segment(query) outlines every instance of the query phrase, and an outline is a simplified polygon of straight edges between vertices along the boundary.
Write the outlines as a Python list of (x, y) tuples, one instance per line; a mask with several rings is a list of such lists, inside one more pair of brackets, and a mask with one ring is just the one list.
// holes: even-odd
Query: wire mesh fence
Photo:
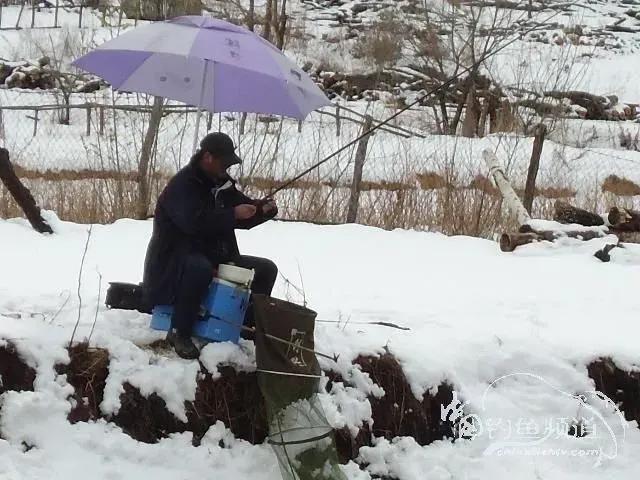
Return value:
[[(0, 141), (9, 151), (20, 176), (30, 183), (36, 197), (44, 207), (54, 209), (61, 217), (81, 221), (109, 221), (133, 214), (131, 209), (138, 193), (140, 148), (148, 125), (151, 108), (146, 97), (134, 95), (61, 96), (53, 93), (29, 94), (6, 91), (0, 93)], [(343, 106), (315, 113), (304, 123), (266, 115), (220, 114), (204, 113), (199, 132), (195, 131), (197, 110), (192, 107), (166, 103), (156, 142), (149, 177), (152, 187), (149, 212), (153, 209), (154, 200), (170, 176), (190, 160), (194, 135), (199, 138), (209, 131), (225, 131), (237, 141), (239, 154), (245, 161), (235, 174), (245, 190), (257, 197), (264, 195), (357, 137), (361, 132), (367, 115)], [(358, 145), (354, 145), (283, 192), (279, 199), (283, 218), (337, 223), (344, 221), (352, 194), (353, 162)], [(414, 141), (424, 137), (420, 132), (399, 126), (390, 125), (374, 136), (369, 144), (364, 178), (359, 187), (362, 218), (370, 219), (378, 207), (367, 192), (382, 190), (392, 193), (397, 189), (413, 188), (406, 179), (406, 162), (401, 158)], [(13, 213), (11, 202), (3, 203), (4, 215)]]
[[(0, 90), (0, 144), (8, 149), (19, 174), (44, 208), (54, 210), (61, 218), (83, 222), (110, 222), (122, 217), (137, 217), (136, 203), (140, 192), (139, 157), (151, 110), (151, 100), (142, 95), (113, 94), (109, 91), (66, 97), (57, 91), (35, 92)], [(498, 230), (512, 226), (496, 189), (487, 177), (480, 152), (489, 147), (497, 153), (517, 191), (524, 187), (533, 139), (512, 133), (474, 139), (425, 133), (424, 111), (417, 111), (370, 137), (357, 191), (355, 222), (386, 228), (434, 229), (451, 234), (491, 236)], [(313, 114), (303, 123), (278, 117), (250, 114), (204, 114), (198, 133), (195, 129), (197, 110), (183, 104), (166, 103), (147, 178), (151, 190), (147, 213), (152, 214), (156, 197), (171, 176), (190, 160), (194, 136), (200, 138), (210, 131), (225, 131), (235, 140), (244, 164), (232, 172), (247, 193), (259, 199), (360, 135), (367, 115), (373, 115), (374, 123), (390, 114), (382, 108), (358, 110), (342, 104)], [(593, 211), (606, 211), (612, 204), (633, 208), (640, 189), (636, 177), (640, 177), (638, 152), (618, 145), (586, 146), (585, 131), (578, 132), (573, 124), (562, 127), (576, 138), (570, 141), (550, 134), (544, 147), (533, 204), (533, 216), (548, 219), (558, 198)], [(278, 194), (281, 219), (344, 224), (354, 199), (354, 170), (358, 143)], [(0, 215), (6, 218), (21, 214), (4, 188), (0, 192)], [(598, 135), (615, 140), (621, 136), (602, 131)], [(635, 124), (625, 125), (627, 136)]]

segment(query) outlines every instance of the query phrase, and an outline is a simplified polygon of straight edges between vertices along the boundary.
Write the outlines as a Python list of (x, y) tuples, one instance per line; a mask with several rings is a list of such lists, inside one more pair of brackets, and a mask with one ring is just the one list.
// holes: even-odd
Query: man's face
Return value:
[(209, 152), (205, 152), (202, 158), (201, 167), (207, 175), (214, 178), (221, 177), (225, 174), (226, 170), (224, 163), (220, 157), (213, 155)]

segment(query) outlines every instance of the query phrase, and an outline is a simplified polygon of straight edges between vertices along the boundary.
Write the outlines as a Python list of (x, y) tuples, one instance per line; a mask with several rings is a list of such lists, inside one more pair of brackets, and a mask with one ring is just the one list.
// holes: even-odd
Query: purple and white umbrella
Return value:
[(273, 45), (249, 30), (214, 18), (201, 16), (182, 16), (163, 22), (157, 22), (133, 29), (101, 45), (97, 49), (73, 61), (74, 65), (103, 78), (118, 90), (149, 94), (183, 102), (213, 112), (240, 112), (274, 114), (302, 120), (312, 111), (330, 104), (328, 99), (308, 75)]

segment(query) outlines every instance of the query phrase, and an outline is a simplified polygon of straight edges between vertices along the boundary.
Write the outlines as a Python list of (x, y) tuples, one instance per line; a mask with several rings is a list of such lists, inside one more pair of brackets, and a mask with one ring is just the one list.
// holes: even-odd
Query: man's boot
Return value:
[(173, 346), (175, 351), (181, 358), (191, 360), (198, 359), (200, 355), (200, 352), (193, 342), (191, 336), (184, 336), (179, 334), (175, 329), (171, 329), (167, 335), (167, 341)]

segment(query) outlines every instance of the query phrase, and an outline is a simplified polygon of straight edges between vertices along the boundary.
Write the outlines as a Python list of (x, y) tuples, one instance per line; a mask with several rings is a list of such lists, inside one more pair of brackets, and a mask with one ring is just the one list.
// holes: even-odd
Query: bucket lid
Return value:
[(256, 272), (252, 269), (248, 269), (228, 264), (219, 264), (217, 278), (236, 284), (249, 286), (253, 280)]

